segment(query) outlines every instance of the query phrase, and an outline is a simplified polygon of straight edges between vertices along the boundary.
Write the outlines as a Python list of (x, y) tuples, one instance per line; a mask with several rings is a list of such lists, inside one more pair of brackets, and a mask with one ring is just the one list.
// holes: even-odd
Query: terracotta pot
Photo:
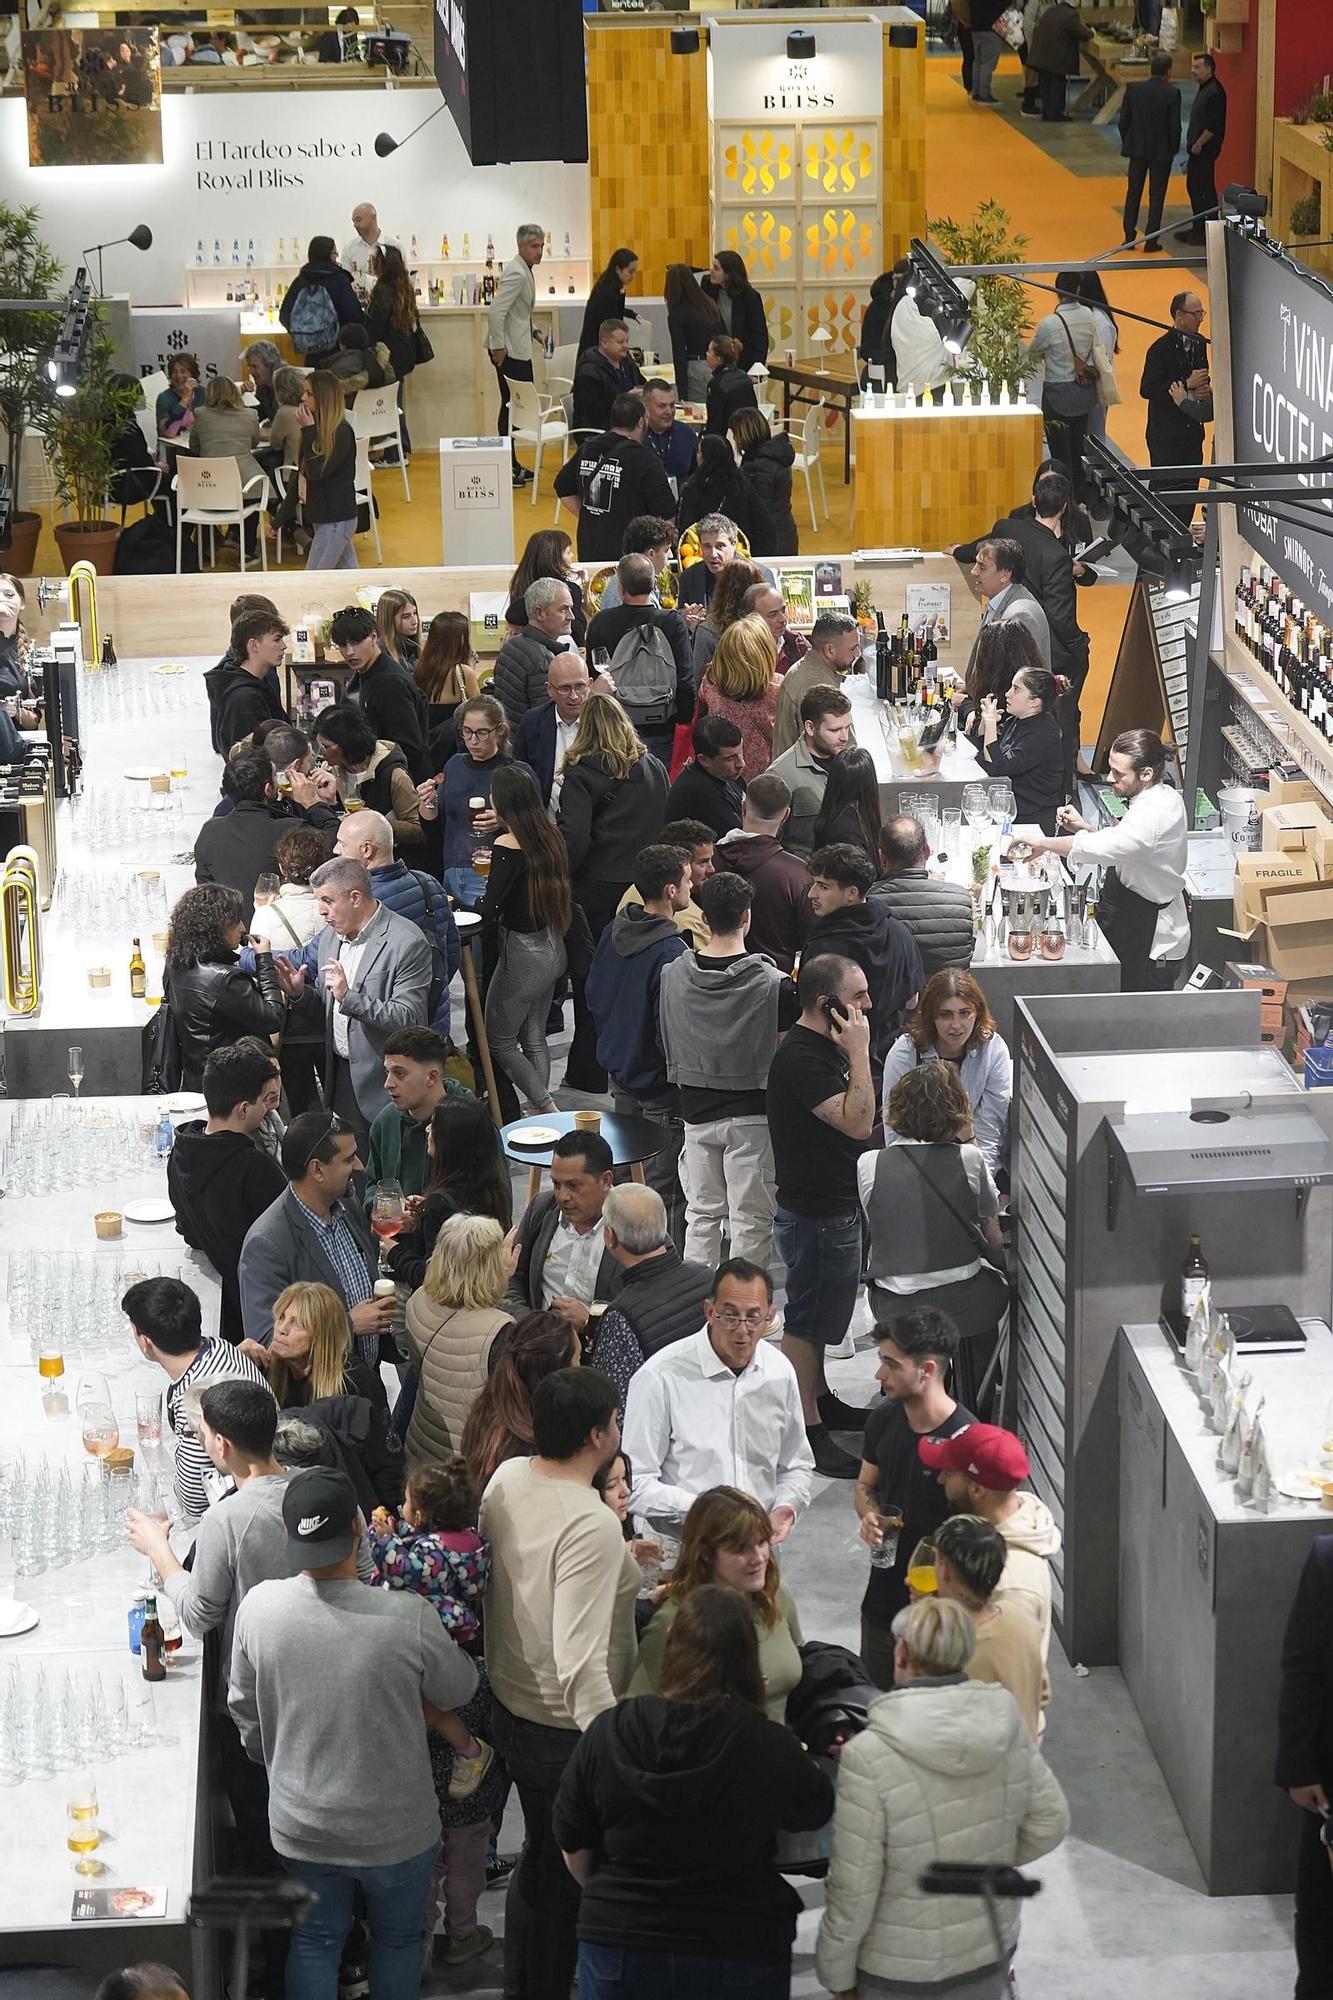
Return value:
[(117, 523), (100, 520), (85, 524), (56, 522), (54, 532), (66, 574), (77, 560), (88, 561), (99, 575), (113, 574), (115, 553), (121, 530)]
[(29, 576), (35, 574), (35, 559), (42, 526), (41, 516), (37, 513), (17, 512), (12, 514), (10, 523), (11, 543), (9, 550), (0, 554), (0, 566), (17, 576)]

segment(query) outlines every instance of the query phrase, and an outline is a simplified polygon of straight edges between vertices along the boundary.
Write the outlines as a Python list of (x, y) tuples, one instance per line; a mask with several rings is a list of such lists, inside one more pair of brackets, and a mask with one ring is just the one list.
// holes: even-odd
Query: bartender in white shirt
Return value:
[(1032, 850), (1059, 853), (1077, 864), (1094, 864), (1107, 870), (1096, 916), (1104, 935), (1120, 961), (1122, 992), (1172, 990), (1190, 946), (1191, 926), (1185, 891), (1188, 845), (1185, 804), (1179, 793), (1164, 783), (1166, 747), (1150, 730), (1133, 730), (1121, 733), (1112, 744), (1108, 759), (1111, 788), (1127, 807), (1118, 824), (1095, 832), (1070, 805), (1058, 808), (1057, 819), (1066, 834), (1032, 839)]
[(393, 238), (381, 229), (375, 206), (369, 203), (360, 203), (353, 209), (351, 219), (355, 233), (340, 250), (340, 262), (360, 290), (368, 289), (371, 283), (370, 263), (375, 251), (386, 245), (402, 248)]
[(795, 1370), (783, 1354), (765, 1339), (772, 1319), (772, 1288), (766, 1270), (739, 1258), (720, 1265), (705, 1309), (707, 1325), (701, 1332), (658, 1349), (630, 1378), (622, 1437), (634, 1477), (632, 1511), (677, 1528), (699, 1495), (717, 1485), (730, 1485), (754, 1496), (771, 1516), (773, 1543), (784, 1542), (811, 1496), (814, 1461), (805, 1428)]

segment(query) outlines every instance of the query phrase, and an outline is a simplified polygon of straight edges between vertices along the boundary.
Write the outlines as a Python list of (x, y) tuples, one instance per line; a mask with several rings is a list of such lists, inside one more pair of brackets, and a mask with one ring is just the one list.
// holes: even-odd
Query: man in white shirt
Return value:
[(386, 245), (398, 246), (395, 239), (382, 230), (375, 207), (369, 203), (360, 203), (353, 209), (351, 217), (354, 233), (340, 251), (340, 262), (350, 275), (358, 289), (367, 289), (370, 283), (370, 262), (375, 251)]
[(785, 1540), (811, 1495), (814, 1460), (807, 1438), (795, 1371), (789, 1361), (765, 1339), (772, 1317), (772, 1287), (766, 1270), (746, 1259), (730, 1259), (719, 1266), (705, 1307), (706, 1329), (657, 1351), (631, 1379), (626, 1406), (623, 1443), (634, 1472), (633, 1510), (665, 1523), (679, 1523), (700, 1494), (722, 1483), (752, 1494), (771, 1515), (774, 1543)]
[(1121, 963), (1122, 992), (1171, 990), (1176, 986), (1192, 939), (1184, 880), (1189, 856), (1185, 804), (1179, 793), (1164, 783), (1166, 745), (1149, 730), (1123, 731), (1111, 745), (1107, 764), (1112, 790), (1127, 806), (1120, 822), (1097, 832), (1070, 806), (1059, 807), (1056, 818), (1067, 833), (1031, 841), (1034, 850), (1058, 853), (1075, 862), (1107, 869), (1098, 915), (1102, 931)]
[(550, 1166), (551, 1189), (537, 1194), (516, 1226), (517, 1260), (507, 1293), (507, 1302), (517, 1313), (541, 1310), (559, 1311), (580, 1329), (586, 1324), (593, 1301), (604, 1301), (620, 1286), (620, 1268), (604, 1244), (603, 1205), (613, 1183), (612, 1150), (600, 1133), (576, 1129), (557, 1140)]

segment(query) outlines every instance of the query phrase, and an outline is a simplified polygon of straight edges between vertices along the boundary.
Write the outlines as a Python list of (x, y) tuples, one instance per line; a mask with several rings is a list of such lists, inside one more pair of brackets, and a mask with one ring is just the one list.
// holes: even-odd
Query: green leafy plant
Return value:
[(73, 527), (89, 527), (102, 524), (106, 497), (114, 475), (113, 445), (127, 418), (135, 409), (140, 395), (138, 385), (122, 386), (114, 366), (114, 345), (105, 331), (103, 313), (94, 307), (77, 387), (73, 397), (53, 397), (40, 413), (37, 421), (46, 445), (60, 501), (68, 509)]
[(1290, 227), (1292, 237), (1312, 238), (1319, 236), (1321, 224), (1321, 192), (1317, 188), (1295, 202), (1291, 210)]
[[(1030, 314), (1024, 286), (1010, 277), (979, 277), (970, 306), (973, 331), (969, 343), (957, 363), (955, 374), (966, 381), (1016, 385), (1025, 372), (1026, 337), (1030, 324)], [(961, 224), (948, 217), (932, 219), (928, 229), (949, 263), (967, 265), (1021, 262), (1030, 239), (1012, 229), (1009, 213), (996, 201), (987, 201), (979, 207), (970, 221)]]
[[(0, 313), (0, 419), (6, 434), (6, 451), (12, 501), (15, 512), (21, 508), (20, 469), (24, 437), (51, 405), (52, 390), (46, 364), (59, 330), (60, 314), (47, 312)], [(13, 208), (0, 200), (0, 297), (19, 299), (39, 299), (57, 296), (63, 288), (62, 262), (38, 235), (39, 211), (34, 207)]]
[(1311, 101), (1311, 117), (1314, 122), (1324, 124), (1333, 123), (1333, 92), (1319, 91), (1313, 94)]

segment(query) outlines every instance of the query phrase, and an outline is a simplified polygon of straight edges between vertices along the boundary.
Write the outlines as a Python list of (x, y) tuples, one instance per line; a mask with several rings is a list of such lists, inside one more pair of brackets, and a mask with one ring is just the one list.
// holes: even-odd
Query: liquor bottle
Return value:
[(463, 238), (463, 248), (462, 253), (464, 262), (470, 261), (470, 235), (465, 231)]
[(875, 666), (876, 692), (877, 699), (882, 703), (889, 701), (892, 695), (891, 660), (889, 638), (883, 612), (876, 610)]
[(139, 937), (134, 937), (133, 942), (133, 949), (129, 964), (131, 998), (142, 999), (146, 997), (146, 966), (142, 955)]
[(196, 243), (195, 262), (196, 267), (203, 267), (206, 261), (204, 244), (203, 239), (197, 239)]
[(155, 1593), (146, 1593), (144, 1621), (140, 1631), (140, 1652), (144, 1680), (152, 1682), (163, 1682), (167, 1677), (164, 1630), (158, 1616)]
[(998, 403), (1000, 408), (1009, 408), (1012, 402), (1009, 384), (1007, 378), (1001, 381)]
[(495, 255), (495, 249), (493, 239), (488, 232), (486, 244), (486, 260), (488, 265), (493, 264)]
[(113, 642), (112, 634), (108, 631), (103, 638), (99, 665), (103, 668), (113, 668), (118, 664)]
[(1198, 1299), (1210, 1284), (1209, 1267), (1201, 1251), (1199, 1235), (1192, 1235), (1189, 1240), (1189, 1248), (1181, 1268), (1181, 1308), (1187, 1321)]
[(440, 257), (441, 261), (447, 263), (450, 259), (449, 239), (446, 233), (441, 236)]

